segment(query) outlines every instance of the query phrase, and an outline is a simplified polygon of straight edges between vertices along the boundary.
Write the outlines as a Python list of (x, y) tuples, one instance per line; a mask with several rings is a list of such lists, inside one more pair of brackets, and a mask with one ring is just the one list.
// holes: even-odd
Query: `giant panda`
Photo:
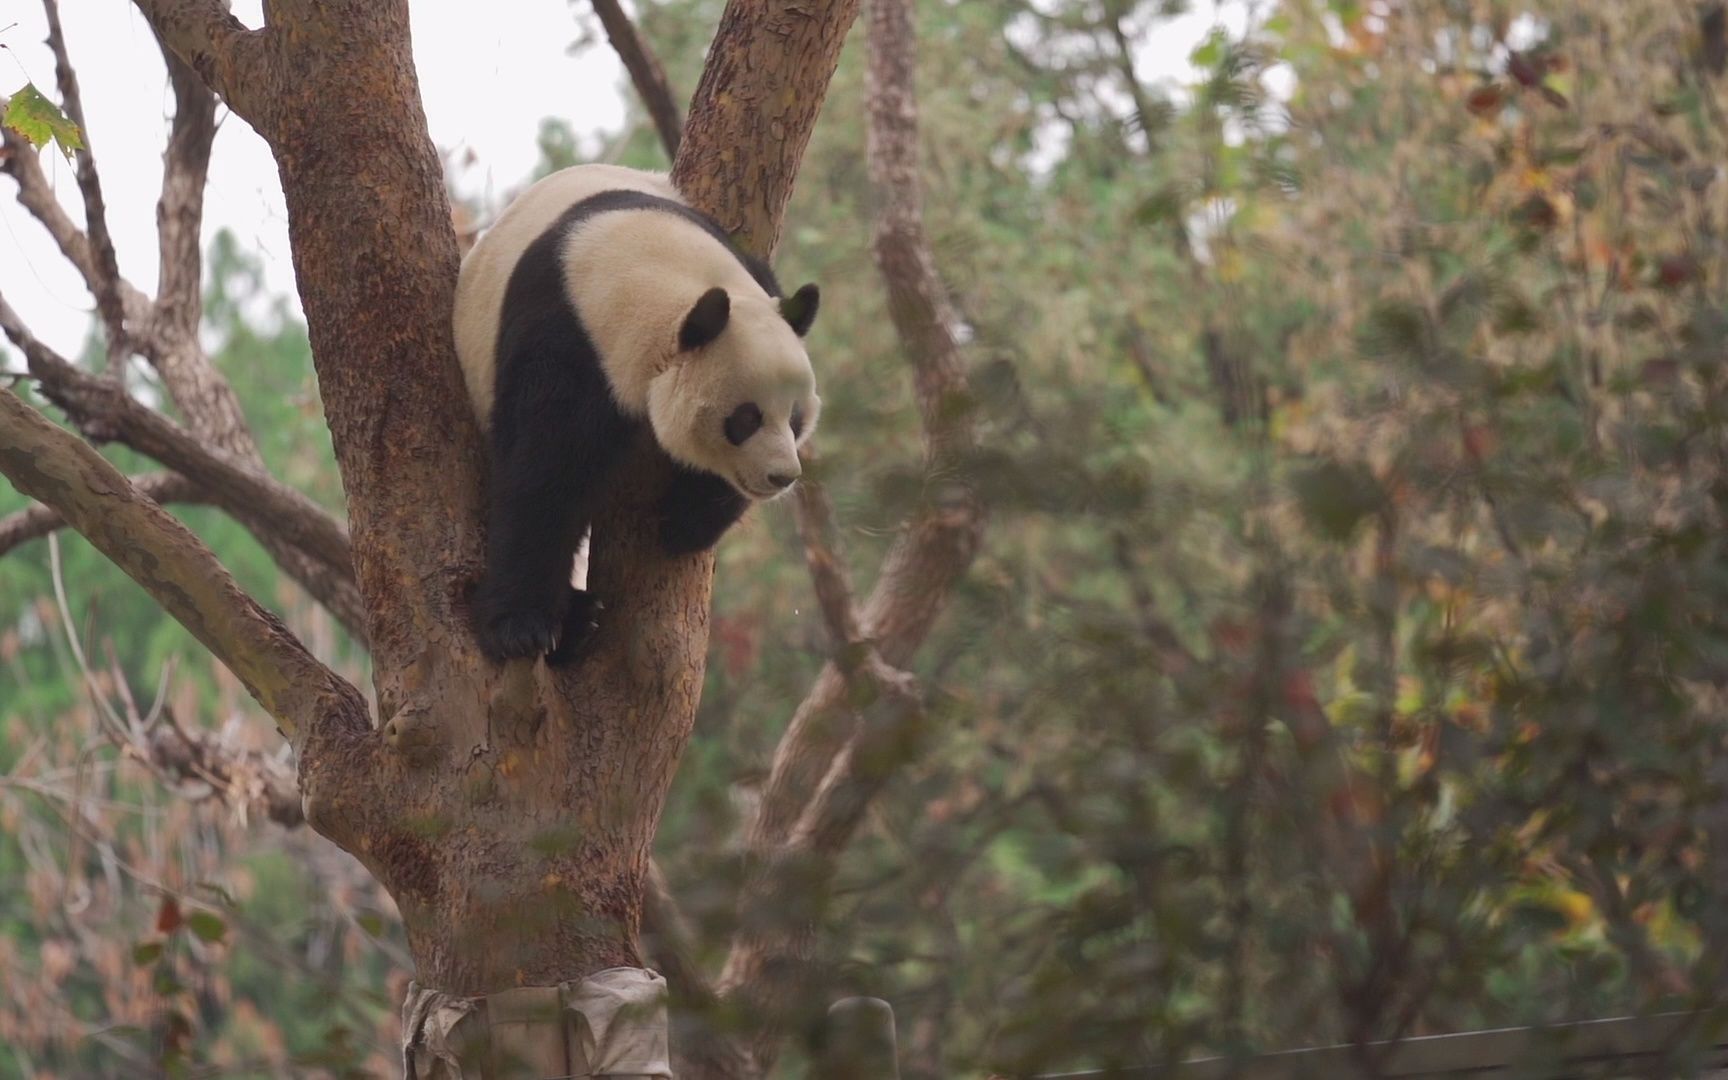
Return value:
[(644, 424), (676, 467), (658, 503), (660, 542), (674, 556), (712, 547), (750, 504), (783, 494), (801, 476), (798, 448), (815, 430), (821, 403), (804, 343), (820, 302), (816, 285), (806, 285), (785, 298), (767, 264), (736, 249), (716, 221), (690, 207), (665, 175), (606, 165), (582, 165), (554, 172), (517, 196), (462, 261), (453, 312), (455, 344), (476, 414), (490, 444), (487, 560), (472, 602), (479, 645), (495, 661), (546, 654), (549, 664), (572, 661), (595, 624), (596, 599), (569, 585), (574, 551), (591, 524), (607, 483)]

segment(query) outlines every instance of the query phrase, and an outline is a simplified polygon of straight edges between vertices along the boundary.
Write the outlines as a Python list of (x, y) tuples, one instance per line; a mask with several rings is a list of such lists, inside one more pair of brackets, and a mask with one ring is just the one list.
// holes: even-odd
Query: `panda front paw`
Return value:
[(605, 606), (592, 593), (572, 588), (557, 646), (546, 654), (546, 663), (551, 667), (569, 666), (586, 655), (599, 627), (598, 619)]
[(551, 652), (558, 644), (560, 621), (556, 611), (518, 610), (495, 611), (482, 617), (476, 627), (479, 644), (483, 653), (495, 662), (538, 656)]

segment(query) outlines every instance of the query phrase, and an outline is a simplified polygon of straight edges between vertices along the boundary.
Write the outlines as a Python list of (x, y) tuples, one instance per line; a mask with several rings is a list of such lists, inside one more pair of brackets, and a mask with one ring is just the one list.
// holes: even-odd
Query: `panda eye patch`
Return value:
[(763, 415), (759, 407), (752, 402), (737, 407), (724, 422), (724, 432), (727, 439), (734, 446), (740, 445), (761, 429), (763, 422)]
[(803, 413), (801, 408), (795, 408), (790, 417), (790, 428), (795, 439), (801, 437), (804, 426), (804, 422)]

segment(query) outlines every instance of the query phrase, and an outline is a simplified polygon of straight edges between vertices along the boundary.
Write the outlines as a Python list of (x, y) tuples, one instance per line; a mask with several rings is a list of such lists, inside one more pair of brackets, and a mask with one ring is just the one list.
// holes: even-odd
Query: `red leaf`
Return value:
[(1657, 279), (1660, 285), (1666, 288), (1675, 288), (1692, 281), (1700, 275), (1701, 267), (1697, 260), (1686, 253), (1663, 256), (1657, 264)]
[(1498, 113), (1504, 103), (1504, 97), (1499, 87), (1494, 85), (1486, 85), (1475, 89), (1466, 97), (1466, 108), (1473, 114), (1484, 118)]
[(172, 934), (182, 924), (182, 916), (179, 906), (174, 897), (164, 897), (156, 919), (156, 929), (159, 934)]

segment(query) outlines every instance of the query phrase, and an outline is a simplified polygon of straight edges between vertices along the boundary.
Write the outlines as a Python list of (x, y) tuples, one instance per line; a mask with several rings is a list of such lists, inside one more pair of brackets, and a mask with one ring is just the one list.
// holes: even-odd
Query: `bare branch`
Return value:
[(159, 39), (176, 103), (164, 160), (162, 187), (157, 209), (160, 269), (156, 313), (159, 329), (195, 341), (201, 314), (202, 255), (201, 224), (207, 174), (215, 131), (215, 97), (198, 76)]
[(747, 1015), (761, 1018), (762, 1026), (751, 1040), (751, 1052), (759, 1067), (768, 1072), (776, 1056), (779, 1035), (811, 993), (814, 930), (839, 864), (838, 856), (852, 840), (872, 801), (911, 754), (914, 737), (924, 726), (925, 714), (922, 694), (914, 678), (883, 663), (873, 650), (866, 650), (847, 687), (860, 714), (866, 718), (842, 747), (784, 843), (763, 854), (757, 870), (747, 880), (739, 901), (740, 924), (719, 983), (723, 994)]
[[(203, 352), (197, 338), (197, 309), (169, 300), (172, 310), (160, 321), (151, 300), (122, 278), (119, 283), (134, 341), (161, 376), (171, 398), (203, 442), (250, 460), (255, 471), (265, 471), (234, 393)], [(278, 535), (269, 523), (267, 503), (257, 506), (240, 493), (223, 506), (251, 530), (276, 561), (359, 640), (366, 639), (366, 617), (347, 555), (337, 564), (298, 549), (290, 536)], [(36, 150), (9, 129), (0, 129), (5, 141), (0, 167), (18, 183), (18, 200), (39, 220), (94, 293), (97, 277), (89, 240), (67, 216), (44, 176)], [(183, 254), (174, 255), (175, 272), (168, 273), (168, 252), (197, 242), (198, 225), (181, 212), (193, 208), (192, 198), (168, 194), (168, 186), (179, 190), (194, 168), (196, 136), (190, 136), (179, 153), (171, 147), (163, 196), (173, 223), (164, 225), (165, 284), (178, 278), (186, 284), (169, 289), (190, 287), (195, 298), (197, 266), (187, 267)], [(116, 438), (113, 419), (99, 412), (84, 419), (90, 434)], [(181, 102), (189, 110), (184, 127), (195, 133), (197, 104)], [(153, 416), (150, 411), (134, 404), (135, 415)], [(196, 443), (183, 443), (187, 452), (195, 451)], [(177, 111), (176, 129), (184, 124)]]
[(245, 594), (206, 546), (162, 508), (141, 495), (112, 465), (81, 439), (48, 421), (10, 391), (0, 391), (0, 469), (18, 490), (58, 510), (88, 540), (143, 587), (229, 669), (298, 745), (314, 730), (324, 726), (365, 729), (366, 708), (359, 692), (313, 658), (276, 618)]
[[(832, 856), (839, 853), (850, 841), (870, 803), (899, 766), (908, 758), (909, 736), (922, 727), (925, 716), (924, 698), (913, 676), (889, 667), (872, 654), (863, 669), (877, 693), (887, 700), (887, 706), (865, 724), (839, 754), (793, 830), (787, 845), (788, 851)], [(830, 875), (834, 864), (831, 859), (826, 864)]]
[[(90, 240), (66, 213), (43, 172), (37, 150), (13, 129), (0, 126), (0, 171), (12, 177), (18, 186), (17, 199), (45, 228), (61, 252), (80, 274), (94, 296), (98, 290), (98, 271)], [(123, 281), (119, 285), (125, 309), (126, 322), (135, 327), (147, 321), (150, 313), (150, 299), (140, 291)]]
[(35, 338), (0, 296), (0, 328), (24, 354), (43, 394), (60, 407), (94, 440), (116, 439), (181, 473), (208, 493), (209, 501), (223, 508), (249, 529), (286, 570), (335, 615), (359, 640), (366, 640), (366, 613), (353, 582), (348, 537), (343, 526), (308, 497), (270, 476), (250, 460), (206, 444), (180, 426), (128, 396), (117, 381), (87, 375)]
[[(65, 519), (51, 507), (37, 504), (0, 519), (0, 556), (29, 541), (43, 537), (65, 526)], [(184, 477), (172, 472), (157, 472), (130, 477), (130, 481), (140, 494), (159, 504), (174, 502), (195, 503), (209, 501), (197, 485)]]
[[(985, 519), (982, 505), (964, 476), (963, 465), (973, 446), (973, 421), (958, 321), (939, 280), (924, 227), (918, 164), (918, 121), (913, 79), (915, 55), (911, 14), (904, 0), (874, 0), (869, 8), (869, 166), (879, 205), (873, 247), (880, 272), (889, 290), (890, 313), (905, 355), (912, 367), (923, 427), (929, 483), (924, 509), (902, 531), (888, 555), (861, 617), (863, 639), (875, 644), (882, 661), (894, 668), (905, 666), (921, 644), (981, 545)], [(798, 709), (777, 750), (751, 841), (759, 851), (786, 840), (814, 790), (856, 725), (845, 719), (845, 681), (832, 665), (824, 670)]]
[(42, 392), (81, 425), (91, 427), (99, 436), (117, 439), (179, 472), (208, 489), (219, 506), (244, 509), (267, 516), (295, 545), (327, 562), (339, 564), (349, 558), (347, 536), (342, 526), (308, 497), (228, 453), (207, 446), (177, 424), (126, 395), (117, 383), (86, 374), (33, 337), (4, 299), (0, 297), (0, 328), (25, 354), (31, 373), (39, 378)]
[(832, 504), (821, 482), (814, 473), (817, 452), (808, 445), (802, 452), (806, 467), (805, 475), (795, 490), (798, 529), (805, 548), (806, 561), (831, 640), (832, 656), (844, 671), (857, 664), (859, 649), (865, 644), (854, 605), (852, 587), (843, 557), (834, 534)]
[(676, 160), (682, 127), (682, 120), (664, 69), (618, 0), (593, 0), (593, 5), (612, 46), (624, 65), (655, 126), (669, 161)]
[(154, 29), (161, 41), (186, 63), (237, 112), (256, 127), (263, 128), (257, 105), (269, 88), (267, 40), (268, 31), (249, 30), (230, 13), (224, 0), (136, 0), (136, 5)]
[(107, 224), (105, 203), (91, 147), (91, 136), (84, 114), (77, 77), (69, 56), (59, 16), (57, 0), (42, 0), (48, 29), (48, 43), (56, 60), (56, 76), (65, 112), (79, 128), (83, 143), (76, 151), (76, 178), (84, 203), (92, 273), (91, 286), (107, 333), (108, 370), (118, 372), (129, 350), (125, 306), (120, 287), (120, 276), (115, 252)]
[(70, 618), (64, 618), (65, 628), (92, 693), (106, 712), (122, 719), (102, 729), (116, 748), (144, 765), (168, 789), (194, 803), (216, 797), (245, 814), (251, 803), (259, 804), (271, 820), (291, 829), (306, 821), (291, 764), (279, 756), (235, 746), (218, 731), (185, 729), (167, 704), (166, 692), (175, 666), (172, 658), (164, 666), (155, 702), (147, 712), (141, 710), (111, 641), (105, 642), (108, 660), (107, 689), (88, 675)]
[(828, 631), (844, 646), (814, 683), (779, 744), (749, 844), (758, 864), (740, 899), (741, 924), (720, 981), (721, 991), (767, 1022), (751, 1043), (759, 1067), (773, 1062), (778, 1031), (804, 991), (815, 923), (842, 849), (850, 842), (870, 803), (906, 757), (907, 735), (923, 725), (923, 695), (903, 667), (920, 646), (982, 541), (984, 511), (963, 470), (975, 438), (958, 322), (939, 280), (924, 230), (918, 170), (913, 28), (910, 0), (870, 0), (868, 157), (879, 206), (873, 249), (888, 292), (892, 320), (914, 376), (925, 443), (928, 484), (924, 507), (899, 534), (861, 616), (854, 614), (842, 564), (831, 547), (826, 502), (820, 490), (800, 494), (800, 525)]

